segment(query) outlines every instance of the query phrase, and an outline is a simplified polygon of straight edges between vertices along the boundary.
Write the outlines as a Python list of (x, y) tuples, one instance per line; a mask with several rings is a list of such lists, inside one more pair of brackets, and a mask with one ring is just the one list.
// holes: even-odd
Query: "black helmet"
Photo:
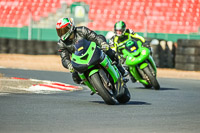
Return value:
[(56, 25), (56, 30), (59, 37), (64, 41), (69, 37), (74, 30), (75, 28), (74, 24), (72, 20), (73, 19), (66, 18), (62, 18), (60, 19), (59, 19)]
[(121, 21), (117, 21), (119, 22), (115, 23), (114, 27), (114, 31), (117, 36), (121, 36), (124, 35), (124, 34), (126, 30), (126, 26), (125, 22)]

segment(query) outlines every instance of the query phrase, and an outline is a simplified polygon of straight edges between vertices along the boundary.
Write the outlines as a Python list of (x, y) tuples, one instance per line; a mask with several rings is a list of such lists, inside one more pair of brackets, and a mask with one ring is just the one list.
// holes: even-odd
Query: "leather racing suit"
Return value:
[[(62, 64), (65, 68), (69, 69), (69, 67), (71, 64), (71, 56), (75, 51), (75, 45), (79, 40), (86, 39), (86, 40), (95, 42), (97, 45), (101, 47), (101, 44), (106, 42), (107, 44), (105, 37), (101, 35), (98, 35), (93, 31), (84, 26), (80, 26), (82, 27), (75, 27), (74, 31), (75, 36), (73, 40), (68, 40), (62, 41), (61, 38), (58, 42), (58, 51), (59, 51), (62, 62)], [(116, 52), (109, 48), (110, 49), (106, 51), (106, 53), (112, 61), (116, 61), (118, 65), (116, 65), (122, 74), (124, 70), (125, 71), (121, 65), (120, 66), (119, 61)], [(72, 75), (73, 80), (77, 83), (79, 84), (81, 81), (80, 77), (79, 77), (77, 72), (73, 72)]]
[(120, 36), (120, 37), (116, 35), (115, 35), (109, 40), (109, 44), (111, 48), (115, 51), (120, 54), (122, 54), (121, 50), (125, 48), (125, 45), (128, 40), (133, 39), (137, 41), (141, 41), (143, 45), (145, 43), (145, 39), (141, 36), (134, 32), (130, 29), (126, 29), (125, 33), (123, 34), (125, 35)]
[[(141, 41), (144, 46), (145, 40), (142, 36), (141, 36), (134, 32), (130, 29), (126, 29), (125, 33), (121, 36), (114, 35), (109, 41), (109, 44), (111, 48), (119, 54), (119, 58), (121, 54), (122, 56), (122, 51), (125, 47), (126, 42), (131, 39), (133, 39), (137, 41)], [(136, 80), (130, 73), (128, 67), (124, 66), (128, 71), (129, 72), (129, 76), (131, 77), (132, 82), (136, 82)], [(122, 64), (123, 64), (125, 60), (122, 57), (120, 60), (121, 65)], [(149, 48), (149, 46), (146, 46), (146, 43), (145, 46)]]

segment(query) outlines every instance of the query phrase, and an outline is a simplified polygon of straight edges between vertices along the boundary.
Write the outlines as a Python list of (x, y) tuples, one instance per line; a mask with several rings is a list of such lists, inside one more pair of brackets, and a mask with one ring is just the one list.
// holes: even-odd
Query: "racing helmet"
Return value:
[(65, 41), (71, 34), (74, 30), (75, 28), (74, 24), (72, 19), (68, 18), (62, 18), (58, 20), (56, 24), (56, 30), (58, 35), (61, 39), (61, 40)]
[(117, 36), (121, 36), (124, 35), (124, 34), (126, 30), (126, 26), (125, 22), (121, 21), (119, 21), (115, 23), (114, 27), (114, 31)]

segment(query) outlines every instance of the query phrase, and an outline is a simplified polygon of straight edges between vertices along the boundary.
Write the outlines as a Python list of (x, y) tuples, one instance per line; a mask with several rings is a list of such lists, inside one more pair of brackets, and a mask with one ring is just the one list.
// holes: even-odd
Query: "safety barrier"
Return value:
[(47, 41), (31, 40), (32, 41), (26, 40), (10, 39), (4, 38), (0, 38), (0, 53), (10, 53), (23, 54), (40, 55), (57, 54), (57, 42), (55, 41)]
[[(158, 68), (175, 68), (181, 70), (200, 71), (200, 40), (179, 39), (177, 44), (171, 41), (167, 41), (162, 39), (159, 39), (145, 38), (148, 43), (149, 43), (151, 47), (153, 52), (152, 56)], [(53, 55), (58, 54), (57, 47), (57, 41), (48, 41), (30, 40), (32, 41), (26, 40), (11, 39), (5, 38), (0, 38), (0, 53), (13, 53), (20, 54), (41, 55)]]
[(178, 40), (178, 46), (176, 50), (175, 67), (177, 69), (183, 70), (196, 71), (200, 71), (200, 40), (193, 40), (183, 39), (181, 40), (182, 39)]
[(162, 68), (174, 68), (175, 62), (175, 43), (171, 42), (173, 41), (168, 41), (160, 39), (148, 39), (146, 38), (147, 41), (150, 45), (152, 49), (152, 56), (154, 60), (157, 67)]

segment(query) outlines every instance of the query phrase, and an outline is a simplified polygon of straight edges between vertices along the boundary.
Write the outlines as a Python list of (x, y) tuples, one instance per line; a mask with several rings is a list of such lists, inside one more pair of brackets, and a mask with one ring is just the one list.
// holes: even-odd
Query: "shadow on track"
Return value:
[(160, 91), (171, 90), (179, 90), (181, 89), (175, 88), (160, 88)]
[(149, 90), (150, 90), (154, 91), (152, 90), (159, 91), (172, 90), (179, 90), (181, 89), (175, 88), (163, 88), (163, 87), (158, 90), (156, 90), (153, 88), (148, 88), (140, 87), (136, 87), (138, 88), (133, 88), (136, 89)]
[[(129, 102), (125, 104), (121, 104), (117, 103), (116, 105), (151, 105), (151, 103), (144, 102), (140, 101), (129, 101)], [(103, 101), (89, 101), (91, 102), (101, 104), (105, 104), (105, 102)]]

